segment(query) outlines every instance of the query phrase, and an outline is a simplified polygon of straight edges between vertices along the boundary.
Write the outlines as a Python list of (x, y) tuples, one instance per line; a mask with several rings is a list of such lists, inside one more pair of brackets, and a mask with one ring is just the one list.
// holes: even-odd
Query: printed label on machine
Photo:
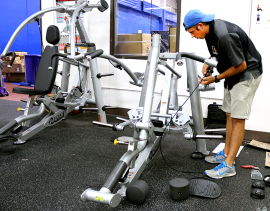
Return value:
[[(83, 54), (87, 52), (87, 47), (75, 47), (75, 52), (83, 53)], [(69, 47), (71, 46), (67, 47), (67, 53), (71, 54), (69, 53), (71, 53), (71, 48)]]

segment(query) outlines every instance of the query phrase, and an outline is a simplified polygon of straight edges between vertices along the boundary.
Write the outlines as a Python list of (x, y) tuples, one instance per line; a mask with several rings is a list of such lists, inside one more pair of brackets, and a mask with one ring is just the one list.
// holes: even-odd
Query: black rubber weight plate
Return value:
[(190, 189), (189, 194), (192, 195), (209, 198), (216, 198), (220, 196), (221, 192), (221, 190), (219, 186), (214, 182), (210, 180), (202, 178), (194, 178), (189, 180), (190, 185)]

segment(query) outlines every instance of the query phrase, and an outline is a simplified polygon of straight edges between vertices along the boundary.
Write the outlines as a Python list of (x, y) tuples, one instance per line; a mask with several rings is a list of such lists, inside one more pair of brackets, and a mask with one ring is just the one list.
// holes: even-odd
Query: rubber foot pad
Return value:
[(189, 194), (191, 195), (203, 197), (208, 198), (215, 198), (219, 197), (221, 193), (221, 189), (219, 185), (218, 185), (214, 182), (208, 179), (202, 178), (194, 178), (189, 180), (190, 185), (190, 189)]
[(256, 188), (252, 188), (251, 191), (251, 195), (250, 193), (251, 197), (258, 199), (262, 199), (265, 198), (265, 191), (261, 189)]

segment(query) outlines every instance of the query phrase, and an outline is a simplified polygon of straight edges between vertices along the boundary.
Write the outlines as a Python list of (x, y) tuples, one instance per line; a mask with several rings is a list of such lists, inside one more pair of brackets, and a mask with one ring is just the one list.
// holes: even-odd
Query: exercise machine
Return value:
[[(223, 138), (219, 135), (204, 135), (203, 122), (200, 97), (198, 87), (198, 75), (194, 60), (208, 64), (210, 66), (217, 67), (217, 61), (203, 58), (191, 53), (168, 53), (160, 54), (160, 35), (152, 35), (152, 47), (148, 57), (140, 100), (137, 108), (131, 109), (128, 113), (130, 119), (126, 120), (119, 124), (107, 124), (95, 121), (92, 123), (102, 126), (110, 127), (114, 130), (121, 131), (128, 126), (134, 128), (133, 137), (122, 136), (117, 139), (128, 144), (127, 151), (120, 159), (99, 191), (88, 188), (82, 193), (81, 198), (84, 201), (91, 201), (106, 204), (115, 207), (120, 203), (122, 198), (125, 196), (128, 202), (138, 205), (144, 202), (149, 192), (149, 187), (146, 182), (138, 179), (147, 165), (153, 158), (159, 147), (162, 139), (166, 134), (173, 133), (182, 133), (186, 139), (192, 139), (196, 141), (196, 150), (204, 154), (210, 153), (206, 150), (205, 141), (206, 138)], [(179, 108), (177, 97), (177, 80), (182, 76), (176, 71), (165, 60), (171, 60), (176, 61), (178, 65), (183, 65), (183, 58), (185, 58), (186, 62), (193, 120), (194, 124), (194, 131), (190, 125), (190, 117), (182, 111), (181, 105)], [(164, 81), (161, 100), (156, 110), (152, 111), (153, 98), (156, 79), (158, 71), (164, 75)], [(115, 193), (112, 192), (118, 183), (121, 188)], [(161, 70), (157, 65), (162, 65), (166, 67), (165, 71)]]
[[(24, 115), (18, 117), (0, 129), (0, 135), (4, 135), (10, 130), (17, 140), (13, 144), (20, 144), (24, 143), (31, 137), (47, 127), (52, 126), (64, 119), (68, 113), (74, 110), (98, 110), (98, 118), (100, 122), (107, 123), (105, 110), (111, 108), (104, 105), (103, 101), (100, 78), (109, 75), (105, 74), (103, 75), (98, 72), (97, 57), (103, 54), (103, 50), (96, 50), (95, 44), (90, 42), (85, 30), (84, 26), (79, 16), (80, 12), (88, 12), (96, 8), (103, 13), (108, 7), (106, 0), (102, 0), (95, 4), (91, 4), (86, 0), (80, 0), (74, 5), (67, 5), (60, 3), (55, 7), (44, 9), (32, 15), (20, 24), (20, 26), (16, 29), (0, 57), (6, 56), (11, 53), (8, 51), (18, 34), (24, 26), (41, 18), (46, 12), (56, 11), (70, 14), (72, 18), (70, 30), (70, 41), (69, 52), (59, 53), (56, 45), (60, 39), (60, 33), (58, 28), (54, 26), (50, 26), (47, 31), (46, 39), (52, 46), (42, 55), (40, 63), (38, 67), (34, 90), (19, 88), (14, 88), (13, 92), (21, 94), (28, 94), (29, 98), (26, 101), (26, 109), (18, 109), (24, 111)], [(69, 82), (70, 69), (71, 65), (78, 66), (78, 75), (76, 84), (69, 92), (67, 89)], [(75, 26), (78, 30), (82, 44), (87, 47), (87, 53), (79, 53), (76, 51), (75, 36)], [(58, 60), (64, 61), (63, 65), (61, 87), (55, 86), (54, 84), (57, 72)], [(39, 117), (43, 115), (46, 109), (50, 112), (41, 121), (22, 132), (22, 126), (29, 127), (31, 119)], [(122, 63), (123, 69), (129, 74), (135, 84), (137, 84), (138, 80), (134, 73)], [(89, 85), (92, 80), (95, 98), (96, 99), (92, 99), (92, 92)], [(117, 61), (117, 59), (108, 55), (104, 55), (103, 58)], [(97, 108), (86, 108), (87, 104), (96, 104)], [(37, 112), (33, 114), (33, 106), (40, 106)], [(48, 95), (52, 92), (52, 96)], [(119, 65), (122, 62), (118, 61)]]

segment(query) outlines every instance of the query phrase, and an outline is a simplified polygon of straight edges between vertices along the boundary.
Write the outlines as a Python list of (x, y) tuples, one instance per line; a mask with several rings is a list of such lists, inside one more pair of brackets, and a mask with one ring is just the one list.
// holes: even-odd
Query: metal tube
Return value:
[(62, 74), (61, 83), (61, 90), (65, 92), (69, 91), (68, 90), (69, 83), (70, 69), (70, 64), (65, 62), (63, 64)]
[(95, 121), (94, 121), (91, 123), (98, 125), (107, 127), (111, 127), (112, 129), (113, 125), (114, 124), (109, 124)]
[(87, 99), (86, 102), (88, 104), (96, 104), (96, 101), (92, 99)]
[(151, 113), (151, 116), (158, 117), (172, 118), (171, 117), (171, 115), (162, 114), (158, 113)]
[(126, 122), (127, 121), (128, 121), (130, 120), (119, 117), (116, 117), (116, 119)]
[(15, 126), (25, 121), (32, 119), (41, 115), (42, 115), (45, 110), (45, 107), (43, 103), (42, 103), (37, 113), (26, 115), (24, 115), (20, 116), (13, 120), (5, 126), (4, 127), (0, 129), (0, 135), (3, 135), (4, 134)]
[[(152, 50), (150, 62), (149, 69), (148, 81), (144, 81), (147, 82), (147, 86), (145, 95), (144, 108), (142, 117), (142, 121), (143, 123), (151, 121), (150, 120), (152, 107), (154, 90), (155, 86), (156, 78), (157, 66), (160, 50), (160, 35), (156, 34), (152, 36)], [(139, 139), (142, 140), (147, 140), (147, 131), (143, 129), (140, 132)]]
[(87, 68), (90, 68), (90, 66), (81, 62), (77, 63), (79, 62), (72, 59), (66, 58), (59, 58), (59, 60), (64, 62), (67, 63), (71, 64), (75, 66), (83, 66)]
[(5, 125), (4, 127), (0, 128), (0, 135), (3, 135), (7, 132), (14, 127), (18, 125), (17, 121), (13, 120), (12, 121)]
[(221, 135), (196, 135), (194, 138), (194, 134), (187, 133), (185, 134), (184, 135), (185, 139), (189, 140), (193, 139), (197, 140), (198, 139), (221, 139), (224, 137)]
[(196, 138), (199, 139), (221, 139), (224, 137), (221, 135), (196, 135)]
[(204, 132), (225, 132), (226, 130), (226, 128), (221, 128), (217, 129), (205, 129)]
[(45, 107), (43, 103), (42, 103), (37, 113), (30, 114), (26, 116), (24, 115), (16, 118), (16, 119), (14, 120), (18, 122), (18, 124), (25, 121), (29, 120), (42, 115), (45, 110)]
[(110, 55), (104, 54), (103, 54), (99, 56), (99, 58), (103, 58), (108, 59), (120, 64), (124, 69), (127, 73), (132, 79), (135, 83), (136, 85), (138, 81), (138, 79), (132, 71), (131, 71), (127, 65), (126, 65), (121, 61), (114, 57)]
[[(190, 98), (191, 102), (192, 117), (193, 119), (195, 132), (199, 135), (203, 135), (204, 133), (204, 126), (203, 119), (201, 102), (200, 93), (198, 89), (197, 90), (198, 81), (197, 74), (198, 76), (196, 63), (195, 61), (188, 58), (186, 58), (186, 62), (187, 74), (189, 89), (190, 93), (194, 90), (195, 90), (191, 96)], [(206, 144), (204, 139), (199, 139), (201, 140), (196, 140), (196, 151), (200, 152), (206, 155), (206, 154), (210, 153), (206, 151)]]
[(36, 13), (35, 13), (23, 21), (17, 28), (11, 37), (4, 50), (1, 55), (2, 58), (8, 52), (17, 36), (24, 27), (26, 25), (32, 21), (35, 18), (45, 13), (53, 11), (57, 11), (65, 8), (62, 6), (55, 6), (57, 7), (53, 7), (42, 10)]
[(178, 99), (177, 90), (178, 82), (178, 78), (175, 76), (173, 76), (171, 87), (170, 99), (169, 108), (171, 110), (178, 110), (179, 108)]
[(181, 74), (178, 73), (171, 67), (166, 63), (165, 67), (169, 69), (173, 74), (177, 76), (177, 78), (181, 78)]
[(82, 108), (82, 110), (86, 110), (87, 112), (87, 110), (92, 111), (98, 111), (98, 108)]
[(104, 187), (110, 190), (111, 192), (121, 177), (124, 173), (127, 167), (127, 164), (124, 162), (120, 160), (116, 165), (113, 170), (110, 174), (106, 181), (102, 187)]
[(151, 126), (150, 123), (146, 122), (146, 123), (141, 122), (137, 122), (135, 126), (137, 127), (135, 128), (142, 129), (148, 130)]
[(79, 16), (79, 12), (87, 5), (89, 4), (86, 2), (76, 8), (73, 13), (72, 16), (72, 20), (70, 30), (70, 45), (71, 58), (74, 58), (75, 56), (75, 24), (77, 21), (77, 17)]
[(107, 123), (106, 114), (104, 110), (102, 109), (104, 105), (102, 92), (100, 80), (95, 76), (98, 74), (98, 68), (97, 61), (96, 57), (95, 59), (88, 58), (88, 60), (90, 64), (91, 75), (94, 91), (95, 89), (94, 93), (95, 97), (96, 105), (98, 109), (98, 113), (99, 121), (105, 123)]

